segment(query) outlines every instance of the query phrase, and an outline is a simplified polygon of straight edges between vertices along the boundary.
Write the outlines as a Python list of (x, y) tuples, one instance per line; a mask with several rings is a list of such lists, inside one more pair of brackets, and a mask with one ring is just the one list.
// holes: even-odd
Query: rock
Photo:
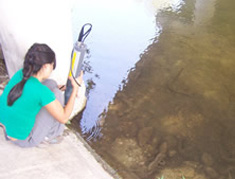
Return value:
[[(223, 176), (222, 176), (218, 179), (227, 179)], [(230, 178), (229, 177), (229, 179), (230, 179)], [(232, 179), (232, 178), (231, 177), (231, 179)]]
[(184, 174), (185, 178), (194, 178), (195, 174), (195, 169), (191, 167), (187, 166), (185, 166), (183, 172), (183, 176)]
[(160, 145), (159, 150), (159, 152), (163, 154), (166, 154), (168, 146), (166, 142), (164, 142)]
[(208, 178), (201, 174), (196, 174), (198, 175), (195, 175), (193, 179), (208, 179)]
[(136, 137), (136, 136), (138, 132), (138, 127), (134, 122), (130, 122), (122, 121), (120, 125), (121, 130), (123, 130), (124, 135), (128, 138), (132, 138)]
[(212, 166), (213, 164), (214, 163), (212, 158), (211, 155), (210, 155), (207, 153), (203, 153), (201, 159), (203, 164), (205, 164), (207, 166)]
[(159, 153), (155, 158), (148, 166), (148, 171), (150, 171), (155, 170), (153, 169), (160, 167), (158, 166), (162, 166), (165, 165), (165, 161), (164, 160), (166, 156), (165, 154), (161, 153)]
[(171, 168), (165, 167), (167, 168), (162, 169), (160, 173), (156, 174), (155, 179), (161, 178), (161, 176), (164, 176), (164, 179), (182, 179), (182, 175), (183, 177), (184, 175), (185, 179), (208, 179), (208, 178), (196, 172), (197, 171), (193, 168), (188, 166), (181, 166), (179, 167)]
[(227, 179), (233, 179), (231, 173), (232, 172), (229, 172), (228, 177)]
[(159, 152), (157, 156), (155, 158), (148, 166), (148, 171), (154, 170), (153, 169), (158, 167), (160, 166), (164, 166), (165, 164), (165, 160), (164, 160), (166, 156), (167, 150), (167, 144), (168, 143), (164, 142), (160, 145), (159, 150)]
[(178, 142), (176, 138), (177, 137), (170, 135), (172, 136), (166, 136), (164, 139), (165, 143), (166, 141), (168, 145), (168, 148), (176, 148), (178, 144)]
[(188, 166), (193, 168), (197, 168), (201, 165), (197, 162), (193, 161), (185, 161), (182, 163), (186, 166)]
[(128, 171), (122, 171), (120, 172), (123, 177), (123, 178), (134, 179), (140, 179), (135, 173)]
[(144, 153), (148, 158), (156, 155), (157, 153), (157, 152), (156, 148), (153, 148), (155, 147), (149, 144), (146, 144), (144, 147)]
[(155, 137), (152, 139), (152, 141), (151, 145), (155, 147), (157, 147), (159, 144), (160, 140), (157, 136), (153, 136)]
[(206, 167), (205, 170), (206, 174), (211, 178), (216, 179), (218, 178), (218, 174), (214, 169), (210, 167)]
[(153, 132), (153, 128), (151, 127), (146, 127), (142, 129), (141, 129), (138, 134), (138, 142), (141, 147), (148, 143), (150, 140), (152, 136)]
[(178, 153), (174, 150), (170, 150), (168, 153), (169, 158), (170, 157), (173, 157)]
[(146, 161), (146, 159), (143, 153), (143, 152), (142, 148), (138, 146), (138, 145), (135, 139), (120, 137), (122, 138), (116, 138), (116, 139), (112, 144), (110, 149), (108, 152), (111, 156), (126, 167), (129, 168), (135, 168), (140, 166), (138, 165)]

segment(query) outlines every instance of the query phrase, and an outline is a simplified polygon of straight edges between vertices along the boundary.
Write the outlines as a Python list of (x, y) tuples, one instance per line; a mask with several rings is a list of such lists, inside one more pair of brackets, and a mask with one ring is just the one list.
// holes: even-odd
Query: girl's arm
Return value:
[[(56, 99), (50, 103), (45, 106), (45, 107), (50, 114), (57, 120), (61, 123), (66, 123), (68, 121), (71, 114), (74, 106), (75, 100), (78, 90), (78, 86), (72, 77), (69, 77), (70, 81), (71, 79), (71, 83), (73, 87), (73, 89), (71, 95), (65, 107), (63, 107), (57, 99)], [(80, 75), (77, 79), (78, 83), (80, 83), (81, 84), (83, 76), (83, 72), (82, 71)]]

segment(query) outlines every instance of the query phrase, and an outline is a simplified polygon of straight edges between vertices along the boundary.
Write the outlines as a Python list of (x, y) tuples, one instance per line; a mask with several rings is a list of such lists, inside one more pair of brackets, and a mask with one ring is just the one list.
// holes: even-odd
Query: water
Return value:
[[(160, 3), (165, 1), (127, 1), (132, 3), (120, 16), (120, 20), (117, 20), (118, 8), (125, 6), (124, 2), (119, 1), (114, 7), (106, 5), (107, 15), (96, 13), (97, 25), (107, 18), (111, 20), (109, 24), (114, 25), (113, 29), (120, 28), (122, 21), (127, 21), (125, 28), (131, 28), (136, 20), (142, 29), (134, 35), (134, 31), (118, 30), (119, 34), (110, 30), (110, 34), (94, 32), (89, 43), (90, 49), (90, 56), (86, 59), (92, 69), (86, 76), (87, 80), (92, 79), (95, 85), (89, 92), (88, 104), (82, 115), (80, 120), (74, 119), (72, 125), (80, 128), (83, 135), (94, 149), (112, 166), (116, 169), (123, 178), (132, 179), (156, 179), (164, 175), (166, 179), (184, 178), (203, 179), (235, 179), (235, 134), (234, 130), (235, 120), (235, 61), (234, 57), (235, 43), (235, 12), (233, 8), (235, 4), (233, 0), (186, 0), (184, 1), (172, 1), (172, 4)], [(129, 7), (138, 9), (135, 15), (128, 14)], [(105, 6), (92, 4), (99, 9)], [(143, 16), (147, 17), (143, 21), (139, 19)], [(110, 27), (100, 25), (104, 29)], [(104, 36), (109, 37), (103, 41)]]
[(153, 39), (160, 34), (161, 28), (160, 26), (156, 26), (155, 16), (147, 10), (143, 2), (138, 2), (130, 0), (114, 1), (102, 0), (97, 3), (95, 0), (87, 0), (89, 1), (80, 0), (75, 3), (73, 12), (74, 32), (74, 39), (76, 40), (82, 25), (88, 22), (93, 25), (93, 29), (91, 33), (87, 38), (86, 42), (90, 51), (90, 52), (86, 60), (86, 70), (85, 81), (87, 81), (89, 85), (88, 94), (89, 99), (80, 124), (81, 129), (83, 133), (91, 133), (91, 135), (96, 135), (99, 130), (97, 124), (100, 120), (99, 115), (107, 109), (108, 105), (112, 100), (118, 90), (122, 88), (122, 84), (130, 70), (134, 67), (134, 65), (140, 58), (140, 54), (145, 50), (148, 45), (152, 43)]

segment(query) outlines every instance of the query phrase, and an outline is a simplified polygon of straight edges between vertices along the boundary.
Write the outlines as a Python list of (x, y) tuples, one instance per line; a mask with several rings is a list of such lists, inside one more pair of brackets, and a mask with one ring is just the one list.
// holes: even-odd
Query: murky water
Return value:
[[(88, 104), (80, 120), (74, 119), (71, 125), (77, 128), (79, 126), (84, 137), (89, 141), (91, 146), (112, 166), (113, 166), (124, 179), (156, 179), (163, 175), (168, 179), (179, 179), (183, 176), (187, 179), (235, 179), (235, 133), (234, 129), (235, 123), (235, 57), (234, 53), (235, 49), (235, 2), (231, 0), (196, 0), (174, 1), (170, 4), (159, 6), (163, 1), (152, 1), (125, 1), (134, 3), (124, 9), (121, 19), (116, 21), (119, 10), (106, 8), (107, 13), (97, 13), (97, 23), (98, 27), (102, 26), (99, 33), (94, 31), (90, 42), (90, 55), (86, 61), (90, 70), (86, 77), (92, 87), (89, 92)], [(128, 15), (128, 10), (134, 8), (140, 16)], [(107, 20), (107, 26), (98, 24), (103, 18)], [(124, 23), (125, 28), (120, 28), (123, 19), (130, 23)], [(115, 7), (125, 7), (125, 4), (116, 4)], [(140, 21), (142, 16), (148, 17)], [(137, 27), (144, 29), (135, 31)], [(109, 33), (101, 33), (108, 29)], [(114, 27), (119, 27), (116, 32)]]

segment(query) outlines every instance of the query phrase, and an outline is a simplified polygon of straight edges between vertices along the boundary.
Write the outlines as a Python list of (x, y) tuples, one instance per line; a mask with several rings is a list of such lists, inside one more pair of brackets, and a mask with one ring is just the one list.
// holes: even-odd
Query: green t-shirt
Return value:
[(55, 100), (55, 96), (53, 92), (49, 88), (44, 85), (36, 78), (31, 76), (26, 82), (23, 89), (22, 95), (16, 100), (12, 106), (7, 106), (7, 97), (9, 92), (13, 86), (22, 80), (23, 76), (22, 69), (14, 75), (6, 86), (0, 98), (0, 122), (5, 126), (7, 135), (11, 137), (16, 139), (23, 140), (27, 138), (31, 131), (34, 125), (36, 116), (42, 107), (46, 105)]

